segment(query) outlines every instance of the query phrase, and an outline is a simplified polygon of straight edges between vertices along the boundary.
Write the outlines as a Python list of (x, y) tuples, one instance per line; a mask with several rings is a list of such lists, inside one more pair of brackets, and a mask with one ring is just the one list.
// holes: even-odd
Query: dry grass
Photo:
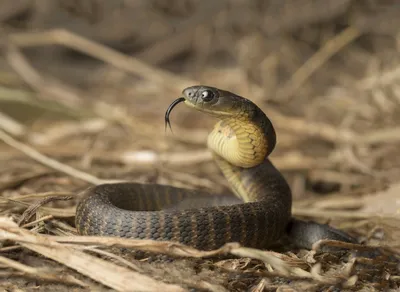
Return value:
[[(105, 2), (100, 0), (64, 1), (14, 1), (4, 1), (0, 17), (1, 29), (8, 36), (2, 38), (3, 58), (0, 63), (0, 141), (0, 233), (0, 286), (8, 291), (66, 291), (70, 289), (77, 291), (188, 291), (192, 288), (203, 291), (396, 291), (400, 285), (400, 207), (399, 203), (400, 153), (399, 103), (400, 61), (398, 47), (397, 17), (390, 18), (397, 6), (381, 6), (379, 1), (300, 1), (285, 1), (286, 6), (280, 6), (279, 1), (257, 6), (234, 0), (224, 1), (176, 0), (165, 6), (164, 1), (123, 1)], [(290, 183), (295, 200), (293, 211), (295, 216), (328, 223), (359, 237), (360, 245), (317, 242), (311, 252), (278, 245), (271, 251), (250, 249), (231, 243), (215, 251), (205, 252), (175, 243), (78, 236), (72, 223), (79, 192), (92, 184), (124, 180), (159, 183), (211, 191), (217, 194), (229, 192), (229, 188), (214, 164), (205, 144), (207, 134), (215, 121), (183, 107), (176, 110), (172, 118), (174, 133), (165, 134), (163, 120), (166, 108), (185, 86), (199, 83), (208, 84), (236, 92), (253, 100), (269, 115), (278, 132), (278, 146), (271, 158)]]

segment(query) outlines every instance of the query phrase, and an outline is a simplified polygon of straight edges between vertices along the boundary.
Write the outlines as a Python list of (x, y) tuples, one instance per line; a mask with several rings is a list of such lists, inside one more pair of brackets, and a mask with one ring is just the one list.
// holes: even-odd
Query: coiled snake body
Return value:
[[(188, 106), (221, 119), (208, 137), (208, 146), (213, 153), (216, 162), (236, 195), (243, 202), (211, 206), (204, 205), (204, 201), (213, 204), (216, 200), (204, 193), (196, 191), (154, 184), (123, 183), (98, 185), (84, 191), (83, 198), (78, 205), (76, 213), (76, 226), (80, 234), (114, 236), (142, 239), (168, 240), (187, 244), (200, 249), (207, 250), (217, 248), (228, 242), (238, 242), (247, 247), (266, 248), (288, 232), (299, 246), (308, 247), (316, 240), (324, 238), (352, 241), (347, 235), (328, 226), (294, 220), (291, 217), (291, 205), (292, 201), (290, 188), (281, 174), (272, 164), (267, 157), (275, 147), (276, 136), (271, 122), (261, 109), (250, 101), (230, 92), (207, 86), (193, 86), (183, 90), (183, 96), (175, 101), (168, 109), (165, 122), (169, 123), (169, 113), (176, 104), (183, 101)], [(194, 202), (190, 208), (184, 209), (175, 207), (185, 200)], [(209, 198), (201, 201), (203, 207), (197, 207), (195, 202), (200, 202), (199, 198)]]

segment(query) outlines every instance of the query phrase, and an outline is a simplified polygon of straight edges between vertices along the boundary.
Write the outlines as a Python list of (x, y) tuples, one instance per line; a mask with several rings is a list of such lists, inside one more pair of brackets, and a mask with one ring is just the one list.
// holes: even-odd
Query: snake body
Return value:
[[(261, 109), (248, 99), (227, 91), (207, 86), (192, 86), (183, 90), (183, 96), (167, 109), (166, 122), (169, 122), (169, 113), (176, 104), (182, 101), (190, 107), (218, 118), (218, 122), (208, 137), (207, 143), (217, 164), (230, 185), (233, 192), (241, 201), (222, 205), (213, 205), (218, 197), (212, 199), (208, 194), (197, 191), (155, 184), (121, 183), (97, 185), (84, 191), (76, 211), (76, 225), (79, 233), (85, 235), (115, 236), (142, 239), (166, 240), (183, 243), (204, 250), (215, 249), (228, 242), (236, 242), (249, 247), (266, 248), (286, 234), (290, 226), (297, 240), (327, 238), (351, 241), (346, 235), (331, 228), (297, 226), (291, 216), (291, 191), (284, 177), (273, 165), (267, 157), (275, 147), (276, 135), (272, 123)], [(178, 205), (184, 201), (193, 201), (189, 208), (181, 209)], [(195, 205), (199, 198), (203, 199), (201, 207)]]

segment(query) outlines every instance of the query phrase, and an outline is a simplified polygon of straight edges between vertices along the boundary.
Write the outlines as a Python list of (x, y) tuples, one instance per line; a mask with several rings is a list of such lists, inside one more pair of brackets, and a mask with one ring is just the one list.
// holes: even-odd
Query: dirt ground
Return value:
[[(113, 1), (95, 0), (0, 0), (0, 141), (0, 288), (8, 291), (400, 291), (400, 63), (400, 4), (393, 0), (272, 0), (268, 1), (212, 0), (124, 0)], [(320, 242), (311, 250), (300, 250), (283, 243), (264, 251), (241, 247), (233, 243), (210, 253), (173, 243), (77, 236), (74, 224), (75, 207), (80, 197), (78, 193), (91, 185), (117, 180), (164, 184), (210, 191), (216, 195), (230, 193), (229, 187), (214, 163), (206, 145), (206, 137), (216, 120), (182, 106), (176, 108), (171, 117), (173, 133), (164, 130), (164, 115), (169, 104), (180, 95), (183, 88), (196, 84), (204, 84), (228, 90), (250, 99), (265, 111), (277, 130), (278, 144), (270, 159), (287, 178), (293, 192), (295, 217), (329, 224), (356, 237), (360, 243), (343, 245), (328, 252), (322, 248), (335, 242)]]

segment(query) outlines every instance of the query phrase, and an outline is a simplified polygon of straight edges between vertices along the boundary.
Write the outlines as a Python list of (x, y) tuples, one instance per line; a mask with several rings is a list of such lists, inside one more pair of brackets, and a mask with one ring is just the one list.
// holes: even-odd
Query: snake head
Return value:
[[(222, 90), (214, 87), (201, 85), (198, 85), (185, 88), (182, 92), (183, 96), (175, 100), (168, 108), (165, 115), (165, 127), (170, 126), (169, 116), (173, 108), (179, 103), (184, 102), (186, 105), (199, 111), (207, 113), (222, 120), (214, 127), (213, 132), (209, 135), (208, 144), (216, 145), (224, 150), (211, 148), (218, 154), (233, 164), (243, 167), (253, 166), (263, 161), (264, 158), (271, 153), (275, 146), (276, 142), (276, 138), (275, 131), (271, 122), (265, 114), (256, 104), (245, 98), (228, 91)], [(256, 162), (251, 161), (251, 163), (243, 162), (244, 156), (252, 156), (257, 156)], [(221, 153), (233, 153), (234, 158), (230, 159)], [(225, 148), (234, 149), (239, 148), (240, 151), (226, 151)], [(227, 139), (231, 141), (226, 143)], [(216, 133), (217, 137), (212, 133)]]
[(242, 97), (230, 92), (213, 87), (201, 85), (195, 85), (187, 88), (183, 90), (184, 101), (186, 105), (200, 111), (205, 112), (214, 116), (222, 118), (227, 117), (232, 117), (242, 115), (250, 112), (249, 109), (251, 106), (255, 106), (252, 102)]

